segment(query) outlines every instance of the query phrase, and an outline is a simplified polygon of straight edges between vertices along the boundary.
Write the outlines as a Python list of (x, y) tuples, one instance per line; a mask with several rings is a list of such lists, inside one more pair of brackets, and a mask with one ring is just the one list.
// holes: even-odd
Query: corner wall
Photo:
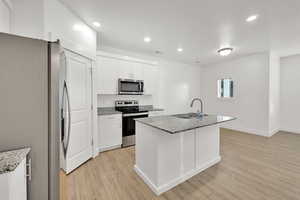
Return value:
[[(237, 120), (231, 122), (223, 125), (223, 127), (264, 136), (269, 136), (269, 53), (266, 52), (242, 57), (216, 64), (213, 64), (202, 67), (201, 84), (201, 95), (204, 100), (204, 108), (206, 113), (210, 113), (226, 115), (237, 117)], [(217, 80), (223, 78), (232, 78), (234, 82), (234, 98), (227, 100), (219, 99), (217, 96)]]
[(280, 88), (281, 86), (280, 101), (281, 130), (295, 133), (300, 133), (300, 119), (299, 115), (300, 111), (300, 86), (299, 82), (300, 78), (300, 55), (298, 55), (282, 58), (280, 62), (280, 71), (281, 75)]
[(276, 53), (272, 52), (270, 52), (269, 71), (269, 136), (271, 136), (277, 133), (280, 129), (280, 58)]

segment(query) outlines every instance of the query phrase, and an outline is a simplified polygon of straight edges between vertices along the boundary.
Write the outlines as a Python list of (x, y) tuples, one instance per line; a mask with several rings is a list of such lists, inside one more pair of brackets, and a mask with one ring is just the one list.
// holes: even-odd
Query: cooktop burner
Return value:
[(126, 113), (136, 113), (141, 112), (139, 108), (139, 105), (138, 101), (134, 100), (119, 100), (121, 101), (116, 101), (115, 104), (115, 109), (121, 112)]
[(141, 112), (139, 110), (139, 106), (127, 106), (129, 107), (125, 106), (127, 107), (116, 107), (115, 109), (118, 111), (125, 113), (134, 113)]

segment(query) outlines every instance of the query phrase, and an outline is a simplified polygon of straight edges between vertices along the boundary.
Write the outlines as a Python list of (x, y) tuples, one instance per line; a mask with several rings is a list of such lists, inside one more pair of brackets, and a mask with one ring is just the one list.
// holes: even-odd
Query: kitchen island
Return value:
[(221, 159), (219, 151), (220, 147), (219, 124), (236, 119), (232, 117), (215, 115), (199, 115), (195, 113), (165, 116), (136, 119), (136, 143), (135, 152), (136, 156), (135, 171), (152, 190), (157, 196), (172, 188), (204, 170), (218, 163)]

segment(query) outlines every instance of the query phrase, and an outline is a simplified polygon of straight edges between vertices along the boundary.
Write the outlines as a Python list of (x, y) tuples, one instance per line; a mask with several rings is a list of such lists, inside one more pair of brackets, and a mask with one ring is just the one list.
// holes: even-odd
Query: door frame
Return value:
[(91, 101), (92, 109), (92, 113), (91, 111), (92, 117), (91, 115), (92, 131), (92, 155), (94, 159), (99, 154), (98, 147), (98, 132), (97, 134), (98, 127), (98, 123), (97, 102), (97, 82), (96, 75), (97, 77), (96, 65), (96, 61), (94, 60), (92, 60), (91, 75), (91, 92), (92, 98), (91, 96), (92, 103)]

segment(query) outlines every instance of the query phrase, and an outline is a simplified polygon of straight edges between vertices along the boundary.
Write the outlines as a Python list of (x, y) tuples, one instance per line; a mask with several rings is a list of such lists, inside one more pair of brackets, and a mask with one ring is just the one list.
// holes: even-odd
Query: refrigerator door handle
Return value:
[[(62, 104), (63, 105), (61, 111), (61, 136), (63, 153), (65, 158), (66, 159), (69, 146), (70, 137), (71, 119), (71, 113), (70, 98), (66, 80), (64, 80), (63, 85)], [(66, 100), (68, 115), (67, 122), (68, 120), (67, 131), (67, 136), (66, 133), (66, 129), (65, 110), (65, 100)], [(63, 66), (66, 70), (67, 66), (67, 58), (65, 52), (61, 52), (61, 56), (64, 58), (64, 66)]]
[(70, 99), (69, 92), (66, 81), (65, 80), (64, 85), (66, 93), (67, 100), (68, 110), (68, 127), (67, 142), (65, 148), (65, 156), (66, 156), (69, 146), (70, 137), (71, 129), (71, 110)]
[(63, 107), (62, 105), (61, 112), (61, 139), (63, 152), (64, 154), (65, 159), (66, 157), (66, 141), (65, 143), (66, 139), (65, 128), (66, 128), (65, 123), (66, 122), (65, 117), (65, 107), (66, 85), (65, 81), (64, 80), (63, 86), (62, 103)]

